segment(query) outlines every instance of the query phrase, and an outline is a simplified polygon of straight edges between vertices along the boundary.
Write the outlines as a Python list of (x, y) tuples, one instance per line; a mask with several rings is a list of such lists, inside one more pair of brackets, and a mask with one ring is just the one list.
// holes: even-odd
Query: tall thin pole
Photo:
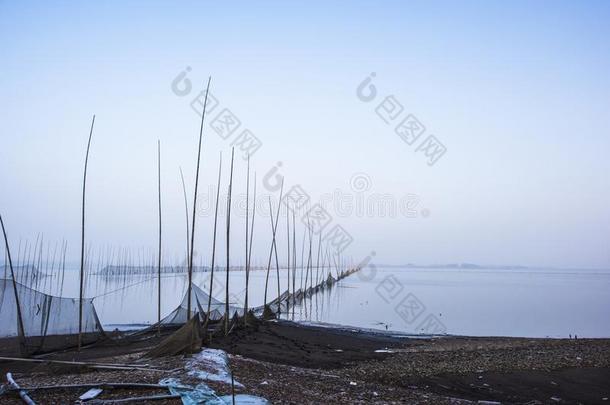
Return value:
[(230, 230), (231, 208), (232, 181), (233, 177), (234, 149), (232, 148), (231, 164), (230, 171), (230, 178), (229, 183), (227, 203), (226, 242), (226, 281), (225, 286), (226, 290), (225, 303), (225, 334), (227, 335), (229, 332), (229, 282), (230, 260)]
[[(296, 226), (295, 217), (295, 213), (294, 209), (292, 213), (293, 221), (293, 225), (292, 230), (293, 228), (292, 245), (292, 249), (293, 255), (292, 253), (293, 264), (292, 268), (293, 272), (292, 277), (292, 288), (293, 296), (295, 295), (296, 289), (295, 285), (296, 281), (296, 270), (297, 262), (296, 255), (297, 257), (296, 238)], [(293, 310), (294, 312), (294, 307)]]
[(204, 104), (200, 129), (198, 149), (196, 172), (195, 183), (193, 209), (192, 217), (191, 238), (189, 257), (188, 270), (187, 316), (187, 320), (190, 320), (191, 312), (191, 303), (192, 281), (193, 260), (194, 244), (196, 219), (197, 199), (199, 175), (202, 142), (204, 122), (211, 77), (209, 77), (206, 90), (206, 95), (204, 100)]
[(189, 250), (190, 252), (189, 239), (190, 235), (189, 228), (189, 223), (188, 202), (186, 188), (182, 169), (179, 167), (182, 185), (183, 189), (183, 193), (185, 206), (186, 230), (186, 255), (185, 260), (186, 260), (185, 264), (187, 264), (189, 259)]
[(307, 290), (307, 285), (309, 278), (309, 269), (311, 258), (311, 225), (309, 220), (309, 216), (307, 213), (307, 225), (309, 237), (309, 248), (307, 266), (305, 276), (305, 290)]
[(318, 241), (318, 259), (316, 263), (316, 283), (317, 285), (320, 281), (320, 252), (322, 249), (322, 232), (320, 232), (320, 235)]
[(264, 304), (267, 305), (267, 296), (268, 282), (272, 258), (275, 251), (277, 277), (278, 297), (279, 299), (280, 291), (279, 267), (277, 251), (276, 242), (276, 233), (279, 220), (279, 215), (283, 193), (284, 180), (282, 179), (280, 191), (280, 197), (275, 217), (275, 222), (273, 219), (272, 206), (271, 202), (271, 198), (269, 196), (269, 204), (271, 221), (272, 231), (272, 243), (269, 258), (267, 271), (266, 278), (264, 298)]
[(161, 277), (162, 233), (162, 212), (161, 189), (161, 157), (160, 140), (158, 140), (158, 227), (159, 231), (158, 238), (158, 328), (157, 332), (159, 336), (161, 332)]
[(291, 247), (290, 242), (290, 224), (289, 215), (290, 209), (289, 209), (288, 200), (286, 203), (286, 214), (287, 234), (286, 232), (287, 238), (287, 289), (288, 293), (287, 310), (288, 314), (290, 311), (290, 251)]
[(244, 322), (247, 326), (247, 316), (246, 318), (247, 310), (247, 300), (248, 280), (248, 276), (249, 256), (248, 252), (249, 246), (249, 195), (250, 171), (250, 157), (248, 154), (247, 165), (247, 172), (246, 195), (246, 205), (245, 209), (246, 213), (245, 230), (245, 263), (246, 291), (244, 305)]
[(250, 271), (252, 250), (253, 233), (256, 211), (256, 193), (257, 177), (255, 171), (254, 176), (253, 204), (253, 209), (250, 232), (250, 236), (248, 254), (248, 258), (246, 272), (246, 287), (244, 307), (244, 319), (248, 320), (247, 319), (248, 305), (249, 278)]
[(273, 215), (272, 208), (271, 198), (269, 195), (268, 199), (269, 205), (269, 214), (271, 222), (272, 238), (272, 242), (270, 250), (267, 268), (266, 273), (265, 285), (264, 296), (264, 305), (267, 306), (267, 299), (268, 285), (271, 263), (273, 256), (273, 245), (274, 247), (273, 239), (275, 238), (274, 229)]
[(245, 209), (246, 213), (245, 230), (245, 266), (246, 270), (248, 266), (248, 251), (249, 247), (248, 243), (249, 239), (249, 195), (250, 171), (250, 158), (248, 155), (247, 164), (247, 172), (246, 195), (246, 205)]
[[(280, 282), (279, 261), (277, 249), (277, 240), (274, 234), (274, 248), (276, 267), (277, 284), (278, 302), (278, 315), (280, 312), (280, 306), (281, 308), (280, 301), (281, 291)], [(283, 191), (284, 179), (282, 178), (280, 193), (277, 210), (276, 214), (275, 227), (276, 231), (279, 224), (279, 216), (281, 207), (281, 203), (283, 196)]]
[(80, 259), (79, 292), (79, 322), (78, 345), (78, 351), (81, 351), (82, 341), (82, 326), (84, 286), (84, 274), (85, 252), (85, 213), (86, 191), (86, 184), (88, 161), (91, 141), (95, 119), (95, 115), (93, 115), (88, 142), (84, 167), (82, 202), (82, 212), (81, 235), (81, 255)]
[(18, 327), (20, 339), (22, 355), (26, 355), (25, 348), (25, 334), (23, 321), (20, 303), (17, 288), (13, 266), (11, 257), (9, 244), (7, 235), (3, 221), (0, 214), (0, 223), (5, 241), (6, 253), (7, 256), (11, 274), (13, 288), (17, 310), (18, 322)]
[(213, 242), (212, 257), (211, 268), (210, 285), (208, 297), (208, 302), (206, 318), (204, 324), (204, 331), (208, 332), (207, 331), (208, 324), (210, 319), (211, 303), (213, 287), (214, 274), (215, 262), (216, 240), (217, 234), (217, 224), (219, 201), (219, 196), (221, 179), (222, 159), (222, 152), (220, 155), (217, 188), (215, 210), (214, 222), (213, 233)]
[(316, 268), (316, 285), (318, 284), (319, 276), (320, 258), (322, 239), (322, 234), (320, 231), (319, 236), (319, 240), (317, 257)]

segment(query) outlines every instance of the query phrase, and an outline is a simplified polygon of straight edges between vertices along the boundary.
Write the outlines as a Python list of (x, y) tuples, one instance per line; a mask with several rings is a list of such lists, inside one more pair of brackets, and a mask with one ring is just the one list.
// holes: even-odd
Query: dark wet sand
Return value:
[[(271, 321), (246, 331), (241, 329), (228, 337), (213, 339), (209, 345), (231, 353), (231, 365), (236, 379), (247, 387), (241, 392), (262, 396), (276, 403), (474, 403), (480, 400), (508, 403), (565, 403), (608, 404), (610, 395), (610, 339), (537, 339), (490, 337), (397, 338), (380, 333), (354, 332), (349, 329), (334, 329)], [(150, 372), (58, 370), (43, 365), (28, 366), (8, 362), (0, 363), (2, 373), (11, 370), (22, 385), (37, 385), (84, 382), (156, 382), (169, 374)], [(117, 362), (134, 362), (159, 340), (155, 338), (133, 345), (102, 345), (85, 350), (79, 354), (73, 351), (53, 355), (49, 358)], [(189, 382), (184, 367), (184, 355), (146, 362), (157, 368), (173, 371), (170, 375)], [(79, 395), (71, 390), (54, 390), (33, 398), (40, 403), (71, 403)], [(104, 393), (106, 399), (151, 394), (145, 391), (116, 391)], [(217, 392), (227, 394), (231, 389), (223, 384), (209, 383)], [(17, 398), (2, 396), (1, 403), (20, 403)]]

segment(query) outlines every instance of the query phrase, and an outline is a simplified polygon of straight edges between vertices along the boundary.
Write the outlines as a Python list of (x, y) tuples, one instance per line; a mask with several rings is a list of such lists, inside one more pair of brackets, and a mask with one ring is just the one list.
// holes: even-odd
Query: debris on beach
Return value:
[[(206, 348), (192, 357), (192, 359), (188, 360), (185, 367), (188, 371), (188, 375), (195, 377), (201, 380), (205, 380), (224, 383), (227, 384), (231, 384), (231, 372), (229, 366), (228, 357), (225, 351), (217, 349)], [(244, 388), (244, 385), (235, 380), (233, 384), (237, 387)]]
[(172, 395), (178, 395), (184, 405), (194, 405), (198, 404), (217, 405), (233, 404), (246, 405), (266, 405), (270, 403), (266, 399), (256, 396), (246, 394), (226, 395), (217, 395), (215, 391), (206, 384), (202, 383), (198, 384), (194, 387), (183, 384), (178, 379), (172, 378), (167, 378), (160, 381), (159, 384), (166, 386)]

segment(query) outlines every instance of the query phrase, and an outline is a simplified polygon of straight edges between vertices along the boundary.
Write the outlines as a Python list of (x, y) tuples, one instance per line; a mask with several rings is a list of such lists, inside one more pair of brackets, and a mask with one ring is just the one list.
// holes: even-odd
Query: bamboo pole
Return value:
[[(265, 283), (264, 298), (264, 304), (266, 307), (267, 303), (267, 299), (268, 283), (270, 269), (273, 251), (273, 242), (270, 249), (270, 250), (267, 268), (266, 273)], [(270, 214), (272, 233), (273, 231), (273, 217), (271, 203), (271, 199), (272, 198), (268, 197), (269, 207), (269, 216)]]
[[(292, 247), (293, 269), (292, 286), (293, 298), (296, 292), (296, 270), (297, 260), (296, 255), (297, 257), (296, 236), (296, 228), (295, 211), (293, 209), (293, 232), (292, 243), (293, 241)], [(295, 306), (295, 305), (293, 305), (293, 318), (294, 320)]]
[(195, 183), (193, 209), (192, 217), (191, 236), (188, 270), (188, 281), (187, 304), (187, 320), (190, 320), (191, 314), (191, 304), (192, 282), (193, 258), (195, 233), (197, 201), (199, 174), (203, 133), (204, 121), (210, 84), (211, 80), (211, 77), (209, 77), (207, 85), (202, 114), (199, 137), (197, 161)]
[(88, 161), (91, 141), (95, 119), (95, 115), (93, 115), (90, 131), (84, 167), (82, 198), (81, 237), (81, 254), (80, 261), (79, 292), (79, 320), (78, 343), (78, 351), (81, 351), (82, 341), (82, 318), (83, 314), (84, 282), (85, 245), (85, 213), (86, 191), (86, 184)]
[[(268, 283), (271, 265), (271, 261), (273, 257), (274, 249), (275, 247), (276, 258), (277, 260), (277, 252), (275, 238), (276, 240), (276, 233), (278, 220), (274, 221), (273, 216), (271, 198), (269, 195), (269, 209), (271, 222), (272, 234), (272, 242), (269, 255), (265, 284), (264, 301), (264, 305), (267, 305), (267, 301)], [(280, 203), (278, 204), (278, 208), (276, 218), (279, 218), (279, 207), (280, 207), (283, 190), (283, 179), (282, 179), (280, 195)], [(278, 267), (278, 292), (279, 290), (279, 265)]]
[(158, 228), (159, 232), (158, 237), (158, 310), (157, 335), (160, 336), (161, 332), (161, 272), (162, 238), (162, 212), (161, 189), (161, 155), (160, 140), (158, 140)]
[(7, 234), (1, 214), (0, 215), (0, 223), (5, 241), (6, 253), (8, 260), (11, 276), (13, 288), (17, 310), (18, 322), (18, 328), (20, 339), (22, 355), (26, 355), (26, 350), (25, 333), (21, 308), (14, 271)]
[(204, 324), (204, 333), (207, 332), (207, 329), (209, 322), (211, 307), (211, 302), (212, 296), (214, 275), (215, 261), (216, 240), (217, 234), (217, 221), (218, 215), (219, 197), (221, 177), (222, 165), (222, 152), (220, 155), (217, 188), (215, 210), (214, 222), (213, 233), (213, 241), (212, 258), (211, 267), (210, 286), (209, 291), (207, 311), (206, 318)]
[(249, 281), (249, 277), (251, 262), (252, 249), (253, 233), (256, 211), (256, 190), (257, 182), (256, 171), (254, 174), (253, 206), (253, 209), (250, 232), (250, 236), (248, 254), (248, 258), (246, 272), (246, 284), (245, 301), (244, 308), (245, 306), (244, 315), (245, 322), (247, 322), (248, 302)]
[(182, 395), (176, 394), (165, 394), (163, 395), (157, 395), (137, 397), (133, 397), (121, 399), (115, 399), (101, 400), (94, 402), (97, 404), (118, 404), (136, 402), (142, 403), (146, 403), (154, 401), (167, 401), (175, 399), (180, 399)]
[(229, 282), (230, 260), (230, 230), (231, 208), (232, 183), (233, 175), (234, 153), (234, 148), (232, 148), (229, 185), (228, 189), (227, 208), (226, 231), (226, 279), (225, 288), (226, 292), (225, 299), (225, 335), (228, 335), (229, 331)]
[(116, 389), (114, 388), (123, 389), (167, 389), (167, 386), (158, 384), (138, 383), (110, 382), (108, 383), (98, 383), (76, 384), (55, 385), (39, 386), (31, 386), (21, 387), (22, 390), (29, 391), (61, 390), (76, 389), (89, 389), (93, 388), (108, 389)]
[(305, 276), (305, 286), (304, 284), (305, 291), (307, 290), (307, 286), (309, 278), (309, 270), (311, 258), (311, 230), (311, 226), (309, 218), (309, 216), (307, 213), (307, 224), (309, 239), (309, 247), (307, 263), (306, 271)]
[(316, 268), (316, 286), (319, 282), (319, 272), (320, 258), (322, 239), (322, 234), (320, 231), (319, 236), (319, 240), (317, 257)]
[(280, 312), (281, 305), (279, 305), (279, 300), (281, 295), (280, 278), (279, 265), (279, 261), (277, 249), (277, 241), (276, 236), (277, 228), (279, 224), (279, 216), (281, 207), (281, 203), (283, 195), (283, 184), (284, 182), (282, 178), (280, 193), (276, 215), (273, 240), (273, 245), (275, 257), (276, 267), (277, 286), (278, 302), (278, 315)]
[[(290, 295), (290, 251), (291, 247), (290, 242), (290, 227), (289, 212), (290, 214), (289, 203), (287, 199), (286, 204), (286, 221), (287, 229), (286, 227), (287, 234), (286, 232), (287, 240), (287, 290)], [(290, 296), (287, 301), (287, 312), (290, 313)]]
[(245, 228), (245, 264), (246, 290), (244, 304), (244, 324), (247, 325), (247, 304), (248, 276), (249, 256), (248, 252), (249, 246), (249, 193), (250, 171), (250, 157), (248, 154), (247, 165), (247, 171), (246, 194), (246, 205), (245, 209), (246, 213)]
[(187, 264), (190, 256), (189, 255), (190, 250), (189, 239), (190, 232), (189, 231), (189, 223), (188, 202), (186, 188), (182, 169), (179, 167), (182, 185), (185, 207), (186, 229), (186, 251), (185, 264)]

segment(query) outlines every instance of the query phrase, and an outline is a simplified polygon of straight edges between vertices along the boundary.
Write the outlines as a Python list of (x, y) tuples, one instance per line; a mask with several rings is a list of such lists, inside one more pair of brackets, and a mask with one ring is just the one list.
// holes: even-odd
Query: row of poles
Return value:
[[(199, 134), (192, 212), (189, 220), (188, 200), (182, 168), (180, 172), (184, 196), (187, 240), (186, 245), (188, 281), (187, 294), (187, 321), (191, 318), (191, 309), (195, 237), (197, 221), (196, 213), (204, 124), (209, 90), (211, 81), (211, 76), (207, 83)], [(87, 172), (95, 119), (95, 114), (92, 119), (88, 140), (83, 170), (79, 280), (78, 342), (77, 347), (80, 352), (82, 346), (83, 324), (83, 309), (85, 282), (86, 253), (85, 248)], [(254, 176), (254, 205), (251, 220), (249, 216), (250, 176), (250, 161), (248, 157), (246, 190), (245, 265), (246, 288), (244, 303), (244, 316), (248, 310), (248, 290), (251, 265), (254, 222), (256, 211), (256, 172)], [(230, 252), (231, 204), (233, 182), (234, 154), (233, 147), (231, 155), (227, 202), (226, 231), (226, 241), (225, 320), (224, 325), (225, 333), (229, 333), (229, 286)], [(276, 236), (279, 222), (280, 207), (283, 195), (283, 179), (280, 190), (280, 201), (274, 216), (272, 210), (271, 198), (269, 197), (269, 211), (271, 222), (272, 240), (267, 264), (264, 295), (264, 304), (267, 305), (268, 285), (272, 260), (274, 255), (277, 274), (277, 293), (280, 298), (280, 278)], [(156, 260), (158, 285), (158, 305), (157, 317), (160, 334), (161, 316), (162, 231), (161, 164), (161, 146), (158, 140), (157, 156), (158, 170), (158, 251)], [(222, 153), (219, 165), (213, 233), (213, 243), (211, 263), (211, 273), (209, 290), (208, 315), (210, 311), (215, 267), (219, 200), (222, 169)], [(0, 221), (2, 228), (18, 314), (19, 332), (23, 344), (25, 337), (24, 326), (13, 263), (10, 252), (9, 241), (1, 214)], [(290, 292), (290, 269), (292, 256), (292, 290), (294, 295), (296, 282), (296, 225), (293, 211), (292, 255), (291, 256), (290, 224), (289, 209), (286, 215), (288, 247), (288, 292)], [(311, 285), (313, 286), (312, 228), (308, 218), (309, 238), (309, 251), (307, 261), (307, 273), (305, 277), (305, 288), (309, 280), (309, 270), (311, 269)], [(322, 240), (320, 236), (318, 250), (316, 267), (319, 269)], [(327, 251), (326, 259), (322, 257), (322, 265), (327, 260), (330, 268), (330, 255)], [(205, 320), (204, 329), (207, 329), (209, 316)], [(304, 234), (302, 257), (305, 250), (305, 236)], [(335, 260), (335, 266), (338, 273), (340, 265)], [(65, 269), (65, 248), (62, 243), (64, 260)], [(303, 271), (301, 267), (301, 286), (303, 283)], [(319, 282), (319, 277), (316, 273), (316, 282)]]

